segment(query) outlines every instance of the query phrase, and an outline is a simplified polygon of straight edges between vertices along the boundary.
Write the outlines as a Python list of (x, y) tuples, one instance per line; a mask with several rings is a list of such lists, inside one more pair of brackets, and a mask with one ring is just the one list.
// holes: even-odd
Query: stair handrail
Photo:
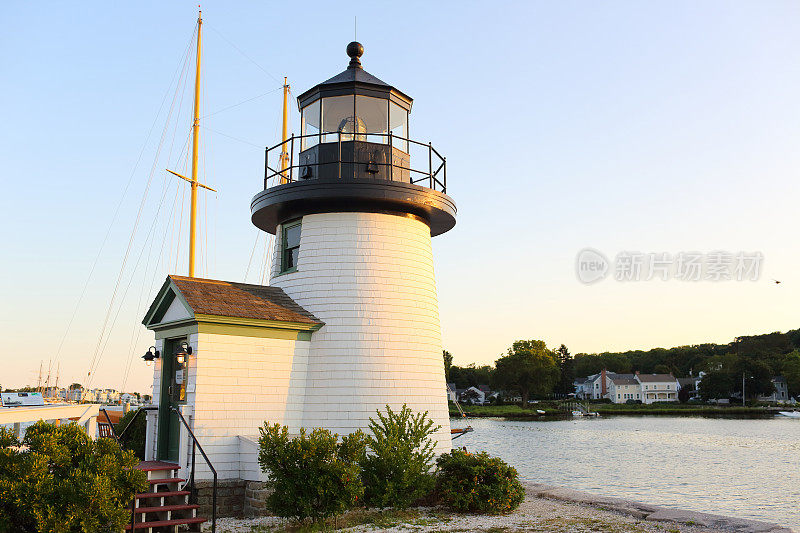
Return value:
[(127, 431), (138, 417), (143, 411), (153, 411), (158, 410), (158, 406), (146, 406), (144, 407), (140, 407), (136, 411), (134, 415), (129, 422), (118, 435), (114, 432), (117, 437), (117, 440), (121, 442), (123, 437)]
[[(112, 435), (116, 441), (117, 443), (121, 445), (120, 437), (117, 434), (115, 430), (114, 425), (111, 420), (106, 409), (104, 408), (100, 408), (99, 411), (103, 412), (104, 415), (111, 430)], [(127, 425), (126, 428), (127, 430)]]
[(203, 449), (181, 412), (174, 405), (169, 408), (176, 413), (192, 439), (193, 443), (192, 447), (191, 466), (189, 485), (191, 483), (192, 493), (197, 492), (194, 483), (195, 457), (195, 447), (199, 450), (213, 475), (212, 496), (212, 523), (211, 532), (215, 533), (216, 521), (217, 495), (217, 472), (210, 461), (206, 453)]

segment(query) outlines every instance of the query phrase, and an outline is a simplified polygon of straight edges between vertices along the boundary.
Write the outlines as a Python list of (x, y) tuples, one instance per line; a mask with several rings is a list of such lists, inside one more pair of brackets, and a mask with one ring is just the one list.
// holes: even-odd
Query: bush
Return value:
[(443, 503), (460, 512), (473, 512), (485, 514), (498, 514), (512, 511), (518, 507), (524, 498), (524, 490), (518, 479), (517, 471), (499, 458), (491, 457), (485, 452), (474, 454), (454, 449), (451, 453), (442, 455), (436, 460), (439, 468), (437, 479), (437, 488)]
[(387, 405), (385, 415), (377, 411), (378, 422), (371, 418), (369, 426), (371, 436), (366, 437), (370, 452), (362, 461), (362, 477), (365, 488), (364, 500), (370, 506), (406, 508), (415, 501), (429, 494), (435, 484), (435, 479), (431, 474), (435, 444), (429, 436), (440, 428), (427, 418), (427, 412), (414, 414), (405, 404), (399, 412), (395, 412)]
[(75, 424), (57, 426), (40, 421), (28, 428), (24, 439), (20, 442), (12, 432), (0, 427), (0, 531), (80, 532), (121, 531), (130, 519), (129, 505), (135, 493), (145, 491), (148, 485), (145, 473), (134, 468), (139, 460), (129, 451), (121, 449), (114, 439), (91, 440), (82, 429)]
[(263, 471), (268, 474), (274, 490), (267, 500), (267, 508), (280, 517), (302, 520), (309, 518), (316, 521), (340, 514), (355, 505), (363, 495), (364, 488), (359, 477), (359, 462), (365, 455), (365, 437), (362, 431), (343, 437), (341, 443), (337, 442), (339, 436), (319, 427), (308, 434), (301, 428), (299, 437), (289, 438), (287, 427), (276, 424), (272, 425), (265, 423), (261, 429), (259, 463)]
[(133, 426), (128, 427), (131, 421), (138, 411), (136, 410), (131, 410), (125, 414), (115, 426), (115, 430), (118, 435), (127, 427), (128, 428), (122, 439), (122, 443), (125, 448), (132, 451), (140, 460), (144, 460), (144, 456), (146, 433), (146, 418), (145, 413), (140, 414), (133, 423)]

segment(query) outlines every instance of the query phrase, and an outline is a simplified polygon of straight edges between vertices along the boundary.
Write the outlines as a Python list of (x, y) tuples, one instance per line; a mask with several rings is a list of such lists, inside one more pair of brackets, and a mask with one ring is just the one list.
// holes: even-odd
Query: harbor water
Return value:
[[(454, 441), (454, 446), (466, 446), (469, 451), (484, 450), (503, 459), (517, 468), (521, 478), (528, 481), (556, 485), (608, 496), (614, 496), (663, 506), (774, 522), (800, 530), (800, 420), (784, 418), (756, 419), (728, 419), (693, 417), (616, 416), (555, 421), (516, 421), (501, 419), (470, 419), (469, 424), (476, 430)], [(462, 427), (464, 422), (453, 419), (453, 427)]]

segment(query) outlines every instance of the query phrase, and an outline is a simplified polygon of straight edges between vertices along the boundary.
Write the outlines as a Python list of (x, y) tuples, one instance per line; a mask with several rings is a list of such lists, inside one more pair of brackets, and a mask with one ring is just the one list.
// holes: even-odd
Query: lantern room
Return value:
[(308, 90), (298, 97), (298, 105), (301, 116), (301, 129), (299, 153), (302, 179), (339, 176), (338, 160), (353, 161), (355, 165), (348, 163), (343, 172), (347, 176), (410, 181), (411, 177), (407, 169), (409, 161), (408, 118), (413, 101), (410, 97), (365, 71), (360, 60), (365, 48), (359, 43), (353, 42), (346, 48), (351, 61), (344, 72)]
[(409, 115), (413, 101), (408, 95), (365, 71), (360, 61), (365, 49), (360, 43), (352, 42), (346, 48), (350, 60), (346, 70), (300, 94), (297, 98), (301, 119), (301, 132), (266, 150), (265, 161), (264, 190), (254, 197), (251, 205), (252, 221), (260, 229), (274, 234), (278, 226), (309, 214), (329, 212), (381, 212), (417, 217), (429, 225), (432, 237), (446, 232), (455, 225), (456, 205), (447, 194), (446, 160), (431, 144), (417, 141), (409, 137)]

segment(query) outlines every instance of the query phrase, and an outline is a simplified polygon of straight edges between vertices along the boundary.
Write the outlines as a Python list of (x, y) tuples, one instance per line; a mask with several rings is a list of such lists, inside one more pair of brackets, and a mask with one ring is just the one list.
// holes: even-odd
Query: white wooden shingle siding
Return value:
[(437, 452), (449, 452), (451, 438), (444, 376), (440, 324), (429, 226), (419, 220), (387, 214), (357, 213), (328, 213), (303, 216), (297, 272), (280, 274), (281, 227), (274, 248), (270, 284), (281, 288), (294, 300), (326, 324), (312, 335), (308, 357), (302, 425), (309, 428), (323, 427), (342, 434), (366, 428), (370, 418), (387, 404), (398, 409), (405, 403), (415, 411), (426, 411), (441, 428), (436, 434)]

